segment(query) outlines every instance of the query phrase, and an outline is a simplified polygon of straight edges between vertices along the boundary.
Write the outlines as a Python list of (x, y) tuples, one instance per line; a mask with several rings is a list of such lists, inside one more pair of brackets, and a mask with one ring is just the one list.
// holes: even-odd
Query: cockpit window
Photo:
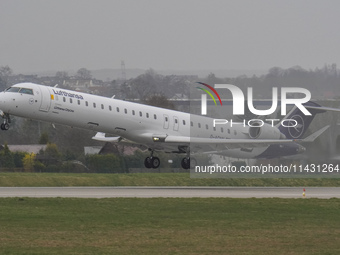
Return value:
[(12, 87), (9, 88), (5, 91), (10, 92), (18, 92), (20, 93), (33, 95), (33, 90), (28, 88)]
[(19, 92), (20, 93), (26, 94), (30, 94), (33, 95), (33, 90), (31, 89), (25, 88), (21, 88)]
[(18, 87), (11, 87), (6, 90), (8, 92), (17, 92), (21, 89)]

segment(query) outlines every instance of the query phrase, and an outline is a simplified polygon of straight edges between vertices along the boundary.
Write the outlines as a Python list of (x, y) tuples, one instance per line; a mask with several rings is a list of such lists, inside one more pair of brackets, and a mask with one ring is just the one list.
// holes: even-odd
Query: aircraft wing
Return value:
[[(156, 134), (148, 133), (140, 134), (140, 138), (144, 138), (145, 141), (151, 141), (146, 143), (150, 145), (158, 143), (160, 146), (168, 144), (169, 145), (188, 145), (192, 144), (208, 148), (209, 152), (212, 149), (216, 150), (220, 150), (240, 148), (248, 148), (263, 147), (275, 144), (299, 143), (312, 142), (330, 127), (328, 125), (317, 131), (304, 139), (240, 139), (229, 139), (207, 138), (194, 137), (180, 136), (169, 136), (166, 134)], [(92, 139), (105, 142), (117, 142), (127, 144), (139, 144), (119, 136), (115, 137), (106, 137), (104, 133), (98, 132)]]
[(143, 151), (148, 149), (148, 147), (142, 144), (133, 142), (133, 141), (128, 140), (120, 136), (114, 137), (106, 137), (106, 134), (101, 132), (97, 132), (95, 136), (92, 137), (93, 140), (95, 140), (103, 142), (119, 143), (121, 145), (136, 146)]
[(233, 148), (242, 148), (261, 147), (268, 146), (272, 144), (279, 144), (296, 142), (296, 140), (280, 139), (224, 139), (208, 138), (186, 137), (169, 136), (163, 141), (167, 143), (190, 144), (195, 144), (208, 145), (216, 147), (232, 149)]
[(122, 138), (118, 136), (119, 137), (108, 137), (104, 136), (107, 134), (101, 132), (97, 132), (95, 136), (91, 138), (98, 141), (107, 142), (119, 142), (123, 139)]
[(322, 128), (304, 139), (228, 139), (206, 138), (194, 137), (172, 136), (167, 136), (163, 139), (154, 135), (152, 139), (156, 142), (176, 143), (181, 144), (185, 143), (186, 144), (197, 144), (208, 145), (216, 147), (222, 147), (230, 149), (233, 148), (240, 148), (261, 147), (268, 146), (272, 144), (298, 143), (312, 142), (329, 128), (329, 125)]

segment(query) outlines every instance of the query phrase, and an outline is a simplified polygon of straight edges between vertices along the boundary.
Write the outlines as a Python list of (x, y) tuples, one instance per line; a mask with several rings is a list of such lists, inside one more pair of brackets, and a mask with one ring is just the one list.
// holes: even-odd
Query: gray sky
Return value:
[(0, 66), (9, 65), (15, 73), (33, 71), (62, 70), (76, 70), (82, 67), (90, 69), (111, 68), (120, 68), (120, 61), (125, 60), (126, 68), (191, 70), (196, 69), (268, 69), (274, 66), (286, 68), (299, 65), (307, 69), (334, 63), (340, 64), (340, 34), (339, 30), (340, 18), (340, 1), (322, 0), (318, 1), (286, 0), (282, 1), (266, 0), (145, 0), (24, 0), (0, 0)]

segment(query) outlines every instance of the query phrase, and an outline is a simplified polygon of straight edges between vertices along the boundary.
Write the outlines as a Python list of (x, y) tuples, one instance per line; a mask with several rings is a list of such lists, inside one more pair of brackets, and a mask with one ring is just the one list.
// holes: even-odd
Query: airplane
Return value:
[[(213, 118), (131, 102), (64, 89), (31, 83), (19, 83), (8, 88), (0, 94), (0, 108), (2, 112), (3, 122), (1, 126), (1, 130), (8, 130), (11, 119), (10, 115), (15, 116), (90, 130), (97, 131), (93, 139), (104, 142), (133, 143), (146, 146), (150, 152), (150, 156), (145, 158), (144, 163), (145, 168), (159, 168), (161, 159), (153, 155), (155, 151), (161, 151), (184, 154), (181, 165), (184, 169), (188, 169), (196, 163), (189, 155), (203, 153), (221, 155), (236, 158), (246, 158), (253, 159), (282, 157), (302, 153), (306, 150), (300, 143), (305, 142), (312, 142), (329, 127), (327, 126), (323, 128), (304, 139), (302, 137), (313, 119), (315, 114), (334, 109), (323, 107), (311, 101), (303, 104), (313, 114), (309, 116), (305, 115), (295, 105), (284, 119), (295, 119), (297, 124), (293, 127), (284, 126), (280, 123), (274, 126), (268, 124), (247, 126), (238, 125), (232, 126), (213, 125)], [(114, 137), (105, 137), (106, 133), (117, 135)]]

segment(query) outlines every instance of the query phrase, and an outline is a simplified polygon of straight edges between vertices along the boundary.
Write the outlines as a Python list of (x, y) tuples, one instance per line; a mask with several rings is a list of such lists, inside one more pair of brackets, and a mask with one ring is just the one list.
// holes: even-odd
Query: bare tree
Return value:
[(68, 73), (65, 71), (60, 71), (56, 72), (55, 78), (56, 77), (60, 79), (65, 79), (69, 77)]
[(9, 76), (13, 75), (12, 74), (12, 69), (8, 66), (3, 66), (1, 67), (0, 68), (0, 89), (3, 90), (8, 86), (8, 80)]
[(92, 77), (91, 73), (88, 69), (84, 68), (80, 68), (77, 72), (77, 75), (76, 76), (81, 79), (91, 79)]

